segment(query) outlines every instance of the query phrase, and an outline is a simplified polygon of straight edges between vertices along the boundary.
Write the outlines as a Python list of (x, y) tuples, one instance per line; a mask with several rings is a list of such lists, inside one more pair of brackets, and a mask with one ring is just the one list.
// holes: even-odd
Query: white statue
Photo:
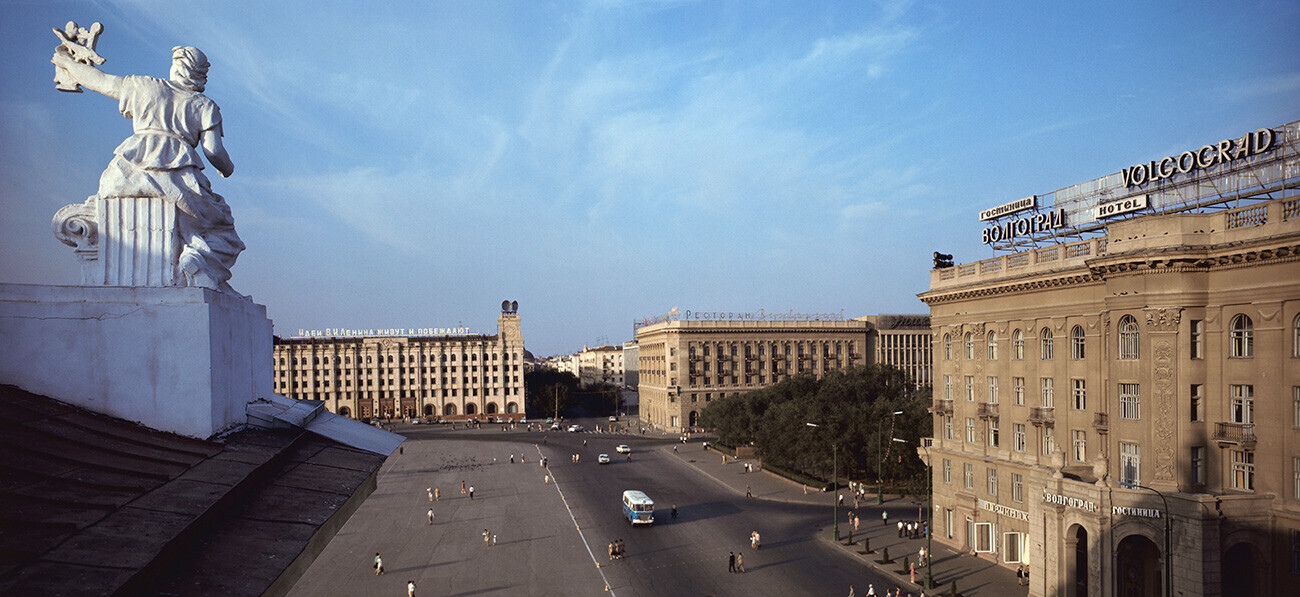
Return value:
[[(132, 121), (133, 133), (114, 150), (115, 156), (100, 178), (98, 193), (84, 204), (65, 207), (55, 218), (55, 234), (65, 243), (79, 247), (79, 253), (97, 250), (100, 254), (82, 257), (88, 261), (99, 260), (99, 273), (83, 273), (83, 282), (114, 285), (198, 286), (235, 294), (227, 282), (239, 253), (246, 247), (235, 232), (231, 210), (222, 197), (211, 190), (198, 149), (221, 175), (228, 178), (235, 168), (222, 143), (222, 120), (217, 104), (203, 94), (209, 66), (206, 56), (195, 47), (173, 47), (170, 81), (144, 76), (115, 76), (100, 71), (73, 46), (85, 47), (75, 23), (69, 23), (66, 33), (55, 30), (63, 42), (53, 55), (59, 89), (68, 90), (79, 85), (118, 100), (121, 114)], [(139, 253), (141, 245), (148, 246), (146, 254), (125, 259), (100, 247), (115, 242)], [(156, 215), (160, 204), (174, 206), (175, 217)], [(97, 22), (88, 32), (91, 45), (102, 29)], [(112, 240), (115, 234), (127, 240)]]

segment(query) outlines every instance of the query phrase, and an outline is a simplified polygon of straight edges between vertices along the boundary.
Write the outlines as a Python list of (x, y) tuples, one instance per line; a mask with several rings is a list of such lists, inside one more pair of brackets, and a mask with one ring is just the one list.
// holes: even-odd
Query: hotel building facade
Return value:
[(1254, 132), (1057, 192), (1049, 213), (1021, 213), (995, 208), (983, 236), (992, 245), (1018, 235), (1027, 241), (1001, 257), (932, 271), (930, 290), (919, 297), (930, 306), (937, 356), (933, 440), (921, 453), (933, 467), (932, 539), (1011, 567), (1029, 565), (1032, 596), (1281, 595), (1300, 582), (1300, 197), (1299, 122)]
[(274, 338), (275, 392), (290, 398), (323, 401), (330, 412), (358, 419), (431, 417), (447, 420), (494, 417), (512, 420), (525, 418), (524, 345), (516, 303), (505, 303), (499, 316), (497, 335), (459, 335), (463, 329), (394, 330), (391, 336), (384, 330), (342, 334), (311, 334), (307, 337)]
[(732, 313), (693, 314), (689, 311), (679, 316), (669, 315), (636, 326), (639, 383), (640, 419), (653, 427), (674, 432), (687, 431), (697, 426), (700, 412), (713, 400), (770, 386), (795, 375), (810, 374), (819, 377), (831, 371), (874, 363), (897, 365), (918, 379), (929, 379), (930, 355), (930, 325), (927, 315), (881, 315), (846, 320), (825, 316), (764, 320)]

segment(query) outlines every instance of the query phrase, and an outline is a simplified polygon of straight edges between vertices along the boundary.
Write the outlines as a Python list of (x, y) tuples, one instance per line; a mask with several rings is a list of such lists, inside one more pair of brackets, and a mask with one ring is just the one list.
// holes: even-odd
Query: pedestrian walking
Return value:
[(844, 497), (842, 493), (841, 493), (837, 495), (837, 500), (838, 506), (842, 507), (844, 503)]
[(875, 595), (874, 589), (874, 585), (870, 584), (869, 585), (868, 590), (866, 594), (869, 597), (874, 597)]
[(466, 483), (463, 479), (461, 486), (461, 490), (462, 494), (466, 494)]
[(882, 524), (887, 526), (888, 522), (888, 516), (887, 511), (882, 511), (881, 515), (882, 519)]
[(497, 543), (497, 536), (494, 532), (491, 536), (491, 546), (495, 546)]
[(736, 561), (736, 557), (734, 552), (729, 552), (729, 572), (732, 573), (736, 572), (735, 565)]
[(514, 462), (514, 455), (515, 454), (511, 453), (509, 459), (510, 457), (510, 463), (513, 464)]
[(434, 520), (434, 512), (432, 508), (430, 508), (427, 513), (428, 523), (430, 525), (432, 525)]
[(851, 584), (849, 592), (847, 597), (854, 597), (855, 593), (854, 592), (854, 586), (852, 585)]
[(609, 559), (612, 561), (615, 557), (616, 552), (615, 551), (615, 542), (611, 541), (608, 546)]
[(853, 527), (855, 531), (859, 531), (859, 524), (860, 520), (856, 513), (853, 517)]
[(434, 497), (432, 487), (431, 487), (427, 489), (427, 490), (429, 501), (434, 501)]
[(678, 507), (674, 504), (671, 509), (671, 517), (672, 519), (676, 519), (678, 514), (677, 508)]
[(383, 564), (382, 559), (379, 552), (376, 552), (374, 559), (374, 563), (375, 575), (383, 575)]
[(903, 537), (904, 524), (903, 521), (899, 521), (897, 524), (898, 533), (898, 537), (901, 538)]
[(440, 501), (440, 489), (435, 487), (433, 493), (434, 501)]
[(473, 501), (475, 488), (471, 485), (468, 490), (468, 495), (471, 500)]
[(741, 573), (745, 573), (743, 558), (743, 553), (737, 553), (736, 562), (737, 568), (737, 572)]
[(490, 536), (489, 531), (485, 528), (482, 533), (483, 538), (485, 543), (485, 547), (490, 547)]
[(746, 489), (746, 495), (747, 499), (752, 498), (752, 491), (749, 484), (747, 484)]
[(408, 586), (407, 584), (408, 593), (408, 597), (415, 597), (416, 583), (412, 580), (408, 580)]

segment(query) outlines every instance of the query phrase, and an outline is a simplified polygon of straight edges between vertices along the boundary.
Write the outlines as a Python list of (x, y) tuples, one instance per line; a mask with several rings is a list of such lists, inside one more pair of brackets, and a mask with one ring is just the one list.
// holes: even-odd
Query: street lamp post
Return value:
[(1151, 491), (1161, 498), (1164, 508), (1163, 517), (1164, 521), (1165, 543), (1164, 571), (1165, 573), (1165, 587), (1164, 594), (1168, 597), (1172, 595), (1172, 576), (1171, 572), (1172, 568), (1171, 563), (1172, 556), (1171, 545), (1171, 529), (1170, 512), (1166, 498), (1161, 492), (1152, 488), (1140, 485), (1136, 483), (1130, 483), (1121, 481), (1116, 483), (1122, 487), (1133, 489), (1143, 489)]
[[(926, 453), (927, 479), (927, 492), (926, 537), (925, 560), (926, 569), (924, 580), (924, 587), (928, 592), (934, 589), (931, 564), (932, 556), (932, 545), (931, 540), (933, 528), (929, 526), (928, 522), (932, 522), (933, 514), (932, 471), (932, 460), (924, 443), (918, 442), (919, 447)], [(892, 437), (892, 441), (907, 444), (906, 440)]]
[[(878, 477), (878, 504), (883, 504), (883, 478), (882, 474), (883, 464), (882, 437), (883, 439), (883, 418), (878, 422), (878, 467), (877, 471)], [(891, 423), (892, 417), (903, 413), (903, 411), (894, 411), (891, 415)]]
[[(832, 439), (833, 463), (833, 474), (831, 483), (832, 491), (836, 494), (832, 496), (833, 514), (833, 539), (839, 542), (838, 519), (838, 503), (837, 474), (837, 442)], [(811, 423), (805, 423), (808, 427), (819, 428), (819, 425)]]

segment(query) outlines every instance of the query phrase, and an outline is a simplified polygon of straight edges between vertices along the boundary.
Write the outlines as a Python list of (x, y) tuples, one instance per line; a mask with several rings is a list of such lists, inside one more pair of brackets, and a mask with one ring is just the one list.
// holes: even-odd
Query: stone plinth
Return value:
[(263, 307), (243, 298), (203, 288), (175, 287), (48, 286), (0, 284), (0, 382), (153, 428), (204, 439), (246, 421), (246, 404), (272, 394), (272, 325)]

